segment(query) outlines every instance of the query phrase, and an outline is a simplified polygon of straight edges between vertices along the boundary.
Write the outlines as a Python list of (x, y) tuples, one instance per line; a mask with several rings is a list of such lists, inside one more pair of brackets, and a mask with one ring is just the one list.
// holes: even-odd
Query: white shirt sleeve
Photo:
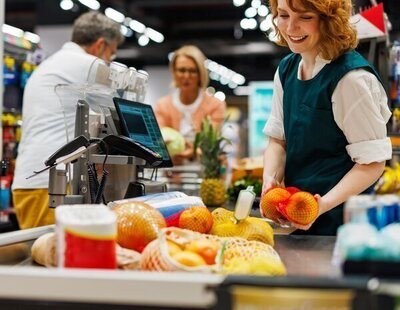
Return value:
[(272, 108), (271, 113), (263, 130), (264, 134), (277, 139), (281, 140), (285, 140), (284, 128), (283, 121), (283, 90), (279, 75), (278, 68), (275, 73), (274, 78), (274, 85), (272, 101)]
[(390, 140), (387, 136), (386, 124), (391, 115), (387, 102), (387, 97), (384, 89), (378, 80), (375, 75), (363, 69), (349, 71), (338, 83), (332, 96), (332, 107), (335, 121), (346, 137), (349, 143), (346, 147), (348, 154), (354, 162), (361, 164), (368, 164), (374, 162), (380, 162), (390, 159), (392, 155), (392, 148)]

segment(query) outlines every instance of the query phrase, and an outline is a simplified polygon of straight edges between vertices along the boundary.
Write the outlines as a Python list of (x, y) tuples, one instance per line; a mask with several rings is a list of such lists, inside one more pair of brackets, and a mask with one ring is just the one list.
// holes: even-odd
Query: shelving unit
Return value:
[(17, 154), (17, 150), (21, 135), (22, 115), (22, 105), (23, 91), (27, 80), (42, 59), (42, 54), (37, 52), (37, 46), (22, 38), (17, 38), (8, 34), (3, 34), (2, 47), (2, 71), (1, 87), (3, 96), (1, 98), (1, 110), (2, 122), (1, 133), (2, 137), (1, 152), (0, 194), (0, 232), (9, 231), (18, 229), (18, 225), (12, 205), (11, 192), (11, 187)]

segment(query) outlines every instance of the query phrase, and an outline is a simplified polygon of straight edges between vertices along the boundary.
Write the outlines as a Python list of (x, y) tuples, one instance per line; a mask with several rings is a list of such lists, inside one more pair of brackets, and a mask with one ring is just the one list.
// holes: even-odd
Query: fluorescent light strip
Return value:
[(3, 24), (2, 28), (3, 32), (17, 37), (22, 37), (24, 33), (24, 31), (18, 28), (7, 24)]
[(93, 10), (99, 10), (100, 8), (100, 3), (96, 0), (78, 0), (80, 3), (84, 5)]
[(105, 9), (105, 15), (111, 19), (119, 23), (123, 23), (125, 19), (125, 15), (120, 12), (112, 8), (109, 7)]

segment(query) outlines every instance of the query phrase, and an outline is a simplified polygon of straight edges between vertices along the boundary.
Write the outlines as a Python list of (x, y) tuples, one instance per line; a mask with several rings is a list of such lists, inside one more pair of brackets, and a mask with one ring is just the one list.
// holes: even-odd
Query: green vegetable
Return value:
[(260, 179), (249, 177), (251, 176), (247, 176), (244, 178), (236, 181), (228, 188), (227, 193), (229, 197), (229, 200), (234, 201), (236, 200), (238, 196), (240, 191), (247, 188), (249, 186), (253, 186), (253, 190), (257, 197), (261, 197), (262, 186), (262, 182)]
[(181, 133), (172, 128), (168, 127), (162, 127), (161, 130), (162, 136), (166, 144), (169, 153), (171, 157), (172, 157), (184, 151), (185, 149), (185, 140)]

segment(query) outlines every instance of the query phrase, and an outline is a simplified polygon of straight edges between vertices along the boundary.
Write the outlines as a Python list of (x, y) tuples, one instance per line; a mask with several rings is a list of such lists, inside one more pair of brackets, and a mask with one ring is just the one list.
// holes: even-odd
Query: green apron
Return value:
[[(349, 144), (345, 136), (334, 120), (331, 98), (339, 80), (348, 72), (355, 69), (362, 68), (374, 74), (379, 77), (374, 69), (358, 52), (348, 52), (329, 64), (325, 65), (321, 71), (312, 79), (303, 81), (297, 78), (298, 68), (301, 58), (300, 54), (291, 54), (284, 58), (279, 65), (279, 74), (283, 89), (283, 102), (284, 128), (286, 140), (286, 152), (285, 183), (286, 187), (293, 186), (310, 193), (323, 195), (333, 188), (354, 165), (346, 150), (345, 146)], [(335, 235), (338, 227), (343, 223), (343, 204), (320, 216), (308, 231), (296, 230), (296, 234), (327, 235)]]

